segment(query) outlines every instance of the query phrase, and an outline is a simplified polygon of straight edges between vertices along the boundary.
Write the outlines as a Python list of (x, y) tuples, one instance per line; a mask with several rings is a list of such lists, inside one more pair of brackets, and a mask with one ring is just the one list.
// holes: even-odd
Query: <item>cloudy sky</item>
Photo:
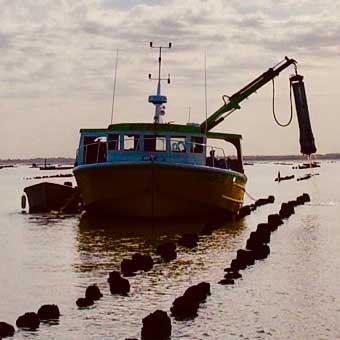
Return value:
[[(157, 52), (149, 48), (149, 41), (159, 44), (173, 43), (173, 49), (164, 52), (164, 75), (171, 73), (172, 85), (163, 84), (164, 93), (168, 96), (166, 120), (186, 124), (190, 107), (192, 121), (201, 122), (205, 118), (204, 89), (204, 52), (207, 56), (208, 113), (212, 113), (222, 105), (221, 95), (232, 94), (287, 55), (297, 60), (299, 72), (304, 75), (313, 129), (319, 153), (340, 152), (340, 114), (337, 102), (340, 95), (340, 0), (283, 0), (279, 1), (261, 0), (244, 1), (236, 0), (146, 0), (0, 0), (0, 115), (0, 158), (64, 156), (74, 156), (80, 128), (91, 127), (106, 127), (110, 122), (114, 67), (116, 50), (119, 49), (119, 54), (114, 122), (152, 122), (154, 108), (147, 101), (147, 96), (155, 92), (156, 83), (147, 79), (148, 73), (157, 73)], [(243, 135), (243, 154), (299, 154), (297, 119), (295, 115), (291, 127), (281, 128), (275, 125), (272, 116), (272, 86), (268, 84), (241, 104), (242, 108), (225, 120), (215, 131), (239, 133)], [(289, 68), (276, 79), (276, 107), (278, 118), (284, 122), (289, 118), (289, 76), (294, 70)]]

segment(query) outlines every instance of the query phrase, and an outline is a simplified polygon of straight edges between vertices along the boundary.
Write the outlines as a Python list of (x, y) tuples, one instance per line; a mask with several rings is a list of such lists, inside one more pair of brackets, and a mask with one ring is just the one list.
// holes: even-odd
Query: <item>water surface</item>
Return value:
[[(212, 294), (200, 307), (198, 317), (192, 320), (179, 322), (172, 319), (172, 339), (340, 339), (340, 191), (340, 163), (324, 161), (321, 168), (313, 170), (321, 174), (306, 181), (291, 181), (276, 183), (274, 179), (280, 169), (281, 176), (292, 174), (303, 175), (307, 170), (292, 170), (291, 166), (266, 163), (246, 167), (246, 173), (249, 180), (247, 190), (255, 199), (273, 194), (276, 199), (275, 203), (260, 208), (242, 221), (226, 223), (211, 235), (201, 237), (197, 248), (192, 250), (178, 248), (178, 259), (169, 263), (164, 263), (155, 255), (155, 248), (162, 240), (176, 240), (183, 231), (200, 231), (203, 221), (170, 221), (152, 224), (144, 222), (112, 219), (100, 220), (83, 216), (31, 215), (20, 213), (20, 198), (23, 187), (40, 181), (23, 178), (40, 175), (39, 170), (26, 167), (0, 169), (1, 202), (0, 207), (0, 321), (5, 321), (14, 325), (18, 316), (29, 311), (37, 311), (42, 304), (53, 303), (59, 305), (62, 315), (58, 325), (41, 324), (37, 332), (17, 331), (13, 339), (124, 339), (128, 337), (139, 337), (143, 317), (157, 309), (168, 311), (174, 299), (182, 294), (191, 285), (204, 281), (210, 282)], [(221, 286), (216, 283), (223, 278), (223, 270), (235, 256), (237, 249), (244, 247), (250, 232), (256, 229), (257, 224), (266, 221), (269, 214), (278, 212), (281, 203), (295, 198), (303, 192), (308, 192), (313, 201), (296, 209), (296, 214), (290, 217), (279, 230), (272, 234), (270, 256), (243, 271), (243, 279), (237, 280), (235, 286)], [(119, 269), (121, 259), (131, 256), (136, 251), (150, 253), (157, 262), (152, 271), (130, 278), (131, 291), (128, 297), (111, 296), (107, 282), (108, 272)], [(83, 295), (87, 286), (94, 283), (98, 284), (104, 296), (94, 307), (86, 310), (79, 310), (74, 301)], [(61, 183), (66, 179), (60, 178), (52, 181)]]

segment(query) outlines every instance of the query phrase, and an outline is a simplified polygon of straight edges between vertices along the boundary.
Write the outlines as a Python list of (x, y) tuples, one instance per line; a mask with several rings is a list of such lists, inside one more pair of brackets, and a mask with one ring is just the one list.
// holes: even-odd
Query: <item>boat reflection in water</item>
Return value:
[[(105, 217), (100, 218), (86, 213), (81, 217), (76, 238), (78, 242), (78, 250), (80, 257), (80, 262), (77, 269), (80, 271), (101, 271), (106, 274), (110, 270), (119, 270), (120, 262), (125, 258), (130, 257), (136, 252), (152, 255), (157, 264), (163, 261), (156, 254), (156, 249), (158, 245), (164, 242), (177, 242), (183, 233), (195, 233), (200, 235), (199, 240), (198, 247), (191, 249), (177, 247), (178, 257), (174, 262), (180, 262), (188, 255), (193, 254), (201, 256), (205, 256), (209, 253), (217, 252), (221, 249), (227, 251), (234, 248), (235, 238), (242, 237), (242, 232), (245, 227), (243, 221), (227, 221), (218, 223), (200, 219), (177, 219), (153, 221), (149, 221), (137, 219), (116, 219)], [(216, 226), (211, 235), (201, 235), (202, 230), (210, 225)]]

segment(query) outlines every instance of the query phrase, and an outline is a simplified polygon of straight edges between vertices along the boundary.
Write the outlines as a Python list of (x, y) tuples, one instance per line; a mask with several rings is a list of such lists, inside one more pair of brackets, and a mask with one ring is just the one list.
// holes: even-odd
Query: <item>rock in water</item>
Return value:
[(233, 285), (235, 283), (233, 279), (226, 278), (221, 280), (218, 282), (218, 283), (222, 285)]
[(59, 309), (57, 305), (52, 304), (50, 305), (42, 305), (39, 309), (37, 313), (40, 320), (54, 320), (59, 319), (60, 315), (60, 313)]
[(14, 335), (15, 330), (13, 326), (5, 322), (0, 322), (0, 338), (2, 338), (9, 337)]
[(166, 242), (166, 243), (161, 244), (157, 247), (157, 251), (156, 251), (165, 261), (169, 261), (173, 260), (177, 258), (176, 250), (176, 246), (174, 243), (170, 242)]
[(280, 225), (284, 223), (283, 222), (279, 214), (272, 214), (268, 216), (268, 224), (272, 232), (273, 231)]
[(184, 233), (181, 238), (178, 242), (178, 244), (184, 247), (189, 248), (193, 248), (197, 246), (198, 239), (198, 235), (194, 233)]
[(131, 259), (123, 259), (121, 263), (121, 272), (125, 275), (131, 275), (136, 272), (139, 268), (137, 267), (136, 262)]
[(40, 320), (37, 314), (33, 312), (28, 312), (23, 315), (19, 316), (16, 322), (17, 327), (21, 328), (25, 328), (29, 329), (34, 330), (38, 328), (40, 324)]
[(236, 272), (229, 271), (231, 272), (229, 272), (226, 274), (224, 276), (225, 279), (230, 279), (234, 280), (235, 279), (242, 278), (242, 275), (238, 272), (234, 271)]
[(117, 294), (126, 295), (130, 290), (130, 284), (128, 280), (124, 278), (121, 277), (119, 272), (115, 271), (114, 271), (109, 274), (109, 278), (108, 281), (110, 285), (110, 288), (111, 294)]
[(308, 193), (303, 193), (302, 198), (303, 196), (304, 202), (310, 202), (311, 201), (310, 197)]
[(181, 296), (175, 299), (171, 308), (170, 309), (172, 316), (173, 316), (178, 320), (182, 320), (196, 317), (199, 306), (199, 301), (192, 299), (187, 295), (185, 296)]
[(78, 298), (76, 302), (77, 306), (81, 308), (88, 307), (94, 304), (94, 301), (91, 299), (84, 297), (86, 298)]
[(143, 340), (163, 340), (168, 339), (171, 335), (171, 321), (169, 317), (166, 312), (160, 310), (156, 310), (155, 312), (150, 314), (142, 320), (143, 324), (141, 334)]
[(132, 257), (132, 261), (134, 262), (137, 269), (138, 270), (148, 271), (148, 270), (152, 269), (154, 264), (153, 260), (150, 255), (144, 255), (139, 253), (135, 253)]
[(201, 282), (200, 284), (192, 286), (187, 289), (183, 295), (187, 298), (191, 300), (195, 300), (198, 303), (200, 303), (206, 300), (207, 296), (211, 294), (210, 291), (210, 284), (206, 282)]
[(98, 287), (95, 284), (88, 287), (87, 288), (85, 293), (85, 297), (92, 300), (99, 300), (103, 295), (100, 291)]

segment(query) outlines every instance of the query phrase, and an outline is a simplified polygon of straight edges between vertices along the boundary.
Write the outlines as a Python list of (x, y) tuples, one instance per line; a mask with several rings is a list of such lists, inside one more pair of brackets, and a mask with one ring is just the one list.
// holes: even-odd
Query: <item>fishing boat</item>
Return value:
[[(150, 123), (129, 123), (111, 124), (106, 128), (81, 129), (79, 147), (77, 151), (75, 166), (73, 170), (82, 198), (83, 205), (86, 211), (93, 214), (108, 214), (116, 216), (155, 218), (213, 216), (220, 214), (229, 216), (237, 213), (242, 206), (247, 178), (244, 172), (241, 148), (241, 135), (237, 134), (212, 132), (210, 130), (224, 120), (223, 114), (227, 115), (239, 108), (239, 103), (296, 61), (287, 58), (281, 63), (266, 72), (229, 98), (223, 95), (224, 105), (201, 124), (174, 124), (164, 122), (166, 96), (161, 94), (161, 57), (162, 49), (171, 47), (171, 42), (168, 47), (154, 46), (150, 42), (150, 47), (159, 48), (158, 82), (156, 94), (149, 96), (148, 101), (155, 106), (154, 122)], [(235, 150), (233, 158), (220, 147), (221, 141), (231, 144)], [(164, 80), (170, 81), (169, 77)]]

